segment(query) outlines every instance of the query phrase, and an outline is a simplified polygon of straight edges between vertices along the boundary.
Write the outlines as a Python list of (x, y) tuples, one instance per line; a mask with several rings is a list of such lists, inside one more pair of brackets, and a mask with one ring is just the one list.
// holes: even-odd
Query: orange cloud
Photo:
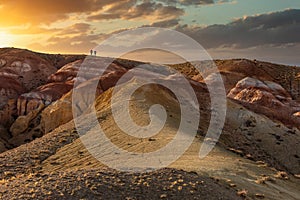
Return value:
[(70, 20), (70, 15), (79, 14), (83, 16), (81, 21), (92, 20), (100, 21), (102, 20), (121, 19), (125, 20), (134, 19), (147, 19), (153, 22), (159, 20), (164, 20), (173, 19), (183, 15), (184, 14), (184, 10), (173, 5), (168, 5), (152, 0), (143, 1), (133, 0), (124, 0), (120, 1), (108, 0), (21, 0), (23, 1), (15, 0), (2, 0), (0, 3), (0, 26), (5, 27), (31, 25), (35, 26), (44, 25), (48, 25), (60, 21), (65, 21)]
[(0, 3), (0, 26), (15, 26), (27, 24), (32, 24), (36, 25), (41, 24), (49, 24), (60, 20), (64, 20), (68, 19), (68, 15), (72, 13), (88, 13), (96, 11), (101, 10), (103, 6), (108, 5), (116, 1), (110, 0), (21, 0), (23, 1), (15, 0), (2, 0)]

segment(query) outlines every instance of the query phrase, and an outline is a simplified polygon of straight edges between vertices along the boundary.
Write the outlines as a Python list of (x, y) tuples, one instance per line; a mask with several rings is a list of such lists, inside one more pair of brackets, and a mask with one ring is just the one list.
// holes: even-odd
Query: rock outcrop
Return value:
[(43, 104), (39, 104), (38, 108), (35, 109), (31, 111), (26, 115), (19, 116), (15, 121), (10, 128), (10, 131), (13, 137), (15, 137), (21, 134), (25, 131), (26, 131), (30, 123), (38, 114), (44, 107), (44, 105)]
[(291, 127), (295, 126), (299, 128), (300, 126), (300, 118), (296, 115), (300, 110), (300, 104), (292, 99), (291, 95), (280, 85), (276, 83), (268, 81), (262, 81), (254, 78), (246, 77), (238, 82), (234, 88), (228, 93), (228, 97), (238, 102), (247, 108), (257, 113), (262, 114), (270, 118), (281, 122), (286, 125)]
[[(76, 90), (79, 90), (82, 95), (78, 95), (72, 99), (72, 90), (66, 94), (61, 98), (50, 105), (42, 112), (41, 117), (41, 122), (42, 128), (44, 133), (48, 133), (61, 125), (73, 119), (72, 100), (76, 101), (73, 102), (77, 109), (79, 113), (84, 112), (92, 106), (87, 103), (92, 101), (99, 95), (110, 88), (115, 86), (118, 81), (126, 71), (123, 67), (112, 64), (111, 67), (115, 69), (110, 69), (99, 79), (98, 77), (87, 81), (83, 82), (76, 87)], [(91, 85), (97, 85), (95, 93), (91, 93), (90, 90)]]
[(2, 76), (13, 78), (17, 81), (28, 91), (36, 88), (46, 83), (48, 78), (51, 74), (55, 73), (57, 69), (53, 66), (46, 60), (39, 56), (35, 53), (25, 50), (11, 48), (13, 49), (8, 49), (0, 51), (1, 65), (0, 71)]
[(48, 82), (64, 82), (73, 80), (77, 75), (77, 73), (79, 69), (81, 64), (82, 64), (83, 60), (78, 60), (67, 64), (61, 68), (55, 73), (49, 76), (48, 78)]
[(19, 116), (15, 121), (10, 128), (10, 132), (12, 136), (9, 140), (9, 143), (13, 145), (14, 146), (19, 146), (36, 138), (41, 136), (42, 135), (39, 131), (41, 130), (37, 129), (33, 130), (33, 121), (39, 114), (44, 107), (44, 104), (41, 103), (37, 108), (31, 111), (26, 115)]
[(1, 124), (7, 127), (12, 123), (12, 121), (18, 114), (16, 103), (16, 99), (22, 94), (26, 92), (34, 89), (46, 83), (49, 75), (53, 74), (57, 70), (49, 62), (40, 57), (36, 54), (32, 52), (25, 50), (17, 49), (11, 48), (13, 49), (1, 49), (0, 54), (0, 77), (1, 81), (0, 90), (0, 109), (1, 107), (0, 116), (0, 124)]
[(62, 97), (65, 94), (70, 91), (73, 87), (73, 83), (65, 82), (67, 83), (63, 83), (57, 82), (59, 83), (51, 83), (44, 85), (29, 93), (22, 94), (18, 99), (17, 108), (18, 106), (18, 116), (26, 115), (30, 112), (38, 108), (40, 104), (43, 104), (48, 105)]
[[(24, 135), (28, 136), (25, 140), (30, 140), (36, 136), (36, 132), (40, 132), (39, 136), (49, 132), (63, 124), (68, 122), (73, 118), (72, 107), (72, 89), (74, 88), (89, 93), (89, 88), (91, 84), (98, 84), (98, 86), (95, 94), (89, 94), (89, 98), (94, 98), (108, 89), (114, 86), (120, 78), (127, 70), (127, 69), (118, 63), (112, 63), (107, 66), (105, 64), (110, 63), (112, 59), (90, 58), (85, 61), (84, 65), (89, 66), (85, 70), (82, 76), (77, 76), (78, 71), (84, 60), (78, 60), (68, 64), (59, 69), (56, 73), (52, 74), (48, 79), (48, 83), (28, 93), (20, 95), (17, 104), (18, 116), (24, 116), (27, 120), (29, 115), (37, 110), (42, 111), (36, 114), (35, 118), (28, 123), (22, 123), (24, 126), (22, 136), (20, 136), (18, 141), (21, 141)], [(74, 103), (78, 103), (77, 107), (82, 113), (91, 106), (86, 104), (87, 100), (80, 97), (78, 97)], [(37, 109), (41, 106), (46, 106), (44, 110)], [(102, 73), (100, 80), (97, 74)], [(16, 129), (11, 128), (11, 131)], [(105, 66), (107, 69), (103, 70)]]
[[(1, 82), (0, 87), (0, 124), (3, 128), (0, 135), (0, 139), (4, 137), (4, 132), (9, 132), (9, 129), (19, 115), (18, 108), (17, 104), (19, 96), (25, 93), (35, 89), (40, 86), (44, 85), (48, 81), (48, 76), (56, 72), (56, 68), (53, 66), (46, 60), (41, 57), (36, 53), (26, 50), (11, 48), (6, 48), (4, 49), (0, 49), (0, 78)], [(31, 104), (29, 107), (35, 106)], [(7, 147), (10, 145), (6, 145)]]
[(71, 98), (72, 100), (71, 92), (68, 93), (58, 100), (54, 102), (42, 111), (41, 116), (41, 122), (40, 120), (41, 129), (40, 131), (44, 134), (50, 132), (61, 125), (66, 123), (73, 119), (72, 107), (72, 103)]

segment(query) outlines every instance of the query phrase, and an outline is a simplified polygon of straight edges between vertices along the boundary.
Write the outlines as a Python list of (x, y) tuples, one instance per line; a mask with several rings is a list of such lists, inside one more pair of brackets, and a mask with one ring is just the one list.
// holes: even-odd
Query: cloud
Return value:
[(47, 50), (47, 52), (56, 52), (58, 53), (63, 52), (70, 53), (87, 52), (98, 45), (97, 41), (105, 39), (106, 36), (102, 34), (96, 34), (92, 35), (84, 34), (85, 33), (74, 36), (55, 36), (51, 37), (43, 44), (37, 43), (33, 43), (28, 45), (29, 48), (41, 51)]
[(5, 26), (14, 26), (18, 25), (31, 24), (35, 25), (40, 24), (47, 24), (62, 20), (65, 20), (69, 18), (68, 14), (77, 13), (89, 13), (97, 11), (101, 9), (105, 6), (115, 2), (114, 0), (62, 0), (58, 1), (48, 0), (24, 0), (20, 1), (16, 0), (2, 0), (0, 3), (0, 19), (6, 19), (4, 20), (0, 20), (0, 25)]
[(300, 42), (299, 31), (300, 33), (300, 10), (291, 9), (288, 10), (253, 16), (243, 17), (225, 25), (213, 25), (205, 27), (193, 27), (186, 25), (177, 26), (176, 30), (184, 33), (195, 39), (207, 48), (229, 47), (236, 48), (246, 48), (268, 44), (277, 45), (283, 45), (289, 43), (296, 43)]
[(7, 32), (11, 33), (9, 34), (20, 35), (27, 35), (44, 34), (55, 34), (61, 31), (61, 29), (57, 28), (45, 28), (37, 26), (27, 25), (28, 26), (23, 26), (9, 29)]
[(87, 34), (92, 32), (92, 26), (90, 24), (86, 23), (76, 23), (66, 28), (61, 31), (60, 31), (59, 35), (67, 35), (78, 34), (87, 33)]
[(179, 5), (200, 5), (211, 4), (215, 3), (214, 0), (168, 0), (162, 1), (164, 0), (159, 0), (159, 1), (167, 4), (176, 5), (176, 4)]
[(9, 29), (9, 33), (11, 34), (20, 35), (28, 34), (26, 35), (41, 34), (48, 34), (55, 35), (53, 34), (60, 35), (67, 35), (87, 33), (93, 33), (93, 29), (94, 30), (90, 24), (86, 23), (75, 23), (74, 25), (68, 26), (64, 28), (46, 28), (38, 26), (29, 25), (15, 28)]
[(212, 0), (179, 0), (178, 2), (184, 5), (199, 5), (208, 4), (212, 4), (215, 2)]
[(177, 25), (179, 25), (179, 21), (181, 20), (178, 19), (173, 19), (169, 20), (165, 20), (153, 23), (148, 26), (154, 27), (169, 28), (173, 27)]
[[(223, 25), (211, 25), (206, 27), (185, 25), (179, 25), (179, 19), (164, 20), (147, 25), (141, 27), (147, 27), (152, 26), (166, 28), (174, 27), (174, 29), (191, 37), (197, 41), (206, 48), (216, 49), (220, 48), (237, 49), (249, 48), (267, 45), (270, 46), (289, 46), (300, 42), (299, 31), (300, 33), (300, 10), (294, 10), (290, 9), (284, 11), (245, 17), (237, 19), (230, 23)], [(164, 42), (162, 37), (153, 37), (150, 39), (146, 38), (142, 40), (143, 44), (152, 44), (156, 43), (160, 44)], [(159, 36), (159, 32), (153, 36)], [(117, 31), (111, 34), (120, 32)]]
[(125, 20), (136, 19), (146, 19), (151, 21), (151, 22), (174, 19), (184, 14), (185, 6), (189, 6), (211, 4), (223, 2), (229, 0), (165, 0), (167, 1), (159, 0), (124, 0), (120, 1), (108, 0), (62, 0), (58, 1), (48, 0), (24, 0), (20, 1), (16, 0), (0, 0), (0, 26), (5, 27), (31, 25), (36, 26), (41, 24), (46, 25), (52, 24), (56, 22), (66, 21), (71, 19), (71, 15), (75, 16), (82, 15), (81, 20), (96, 20), (100, 21), (102, 20), (121, 19)]
[[(286, 54), (291, 53), (289, 49), (295, 49), (299, 48), (300, 40), (299, 34), (300, 30), (300, 10), (294, 9), (251, 16), (247, 16), (234, 20), (227, 24), (217, 24), (204, 27), (193, 24), (182, 24), (181, 18), (186, 12), (187, 6), (210, 5), (221, 3), (237, 2), (230, 0), (125, 0), (120, 1), (106, 0), (62, 0), (56, 3), (52, 0), (24, 0), (20, 1), (14, 0), (2, 0), (0, 3), (0, 26), (4, 30), (6, 26), (10, 26), (8, 32), (12, 34), (38, 34), (41, 39), (30, 45), (27, 47), (38, 50), (57, 52), (87, 52), (89, 48), (94, 48), (100, 42), (106, 38), (121, 31), (130, 29), (133, 25), (126, 25), (121, 29), (114, 30), (110, 29), (111, 33), (102, 34), (98, 34), (102, 29), (101, 25), (98, 29), (97, 24), (102, 24), (103, 20), (107, 27), (111, 20), (117, 20), (122, 28), (123, 23), (118, 20), (126, 21), (131, 20), (140, 22), (129, 22), (144, 27), (152, 26), (156, 27), (171, 28), (186, 34), (192, 37), (210, 51), (219, 53), (228, 56), (230, 51), (232, 55), (240, 55), (239, 52), (244, 56), (246, 51), (254, 57), (255, 53), (275, 49), (277, 53), (273, 54), (279, 56), (280, 48), (285, 50)], [(62, 24), (70, 24), (79, 19), (79, 23), (75, 23), (62, 27)], [(152, 43), (154, 42), (145, 38), (144, 43)], [(158, 43), (164, 43), (163, 39), (159, 39)], [(148, 24), (140, 25), (147, 20)], [(59, 24), (53, 24), (59, 21), (64, 22)], [(74, 17), (78, 17), (75, 21)]]
[(66, 52), (71, 53), (86, 52), (91, 49), (98, 45), (98, 42), (104, 40), (109, 35), (105, 34), (95, 34), (94, 29), (90, 24), (84, 23), (76, 23), (63, 29), (58, 29), (53, 33), (51, 37), (47, 39), (44, 43), (39, 43), (37, 42), (29, 44), (28, 47), (37, 50), (42, 51), (46, 50), (50, 52)]
[(177, 18), (185, 13), (182, 8), (178, 8), (174, 6), (165, 5), (161, 3), (159, 3), (152, 1), (146, 1), (141, 3), (135, 4), (137, 2), (129, 0), (122, 2), (118, 2), (114, 4), (110, 5), (110, 7), (101, 11), (100, 13), (93, 15), (89, 16), (87, 20), (95, 20), (99, 21), (103, 20), (120, 19), (126, 20), (135, 19), (147, 19), (152, 21), (161, 20), (168, 20)]
[(82, 14), (82, 20), (92, 20), (127, 19), (145, 18), (156, 20), (175, 18), (184, 14), (184, 10), (175, 6), (168, 5), (160, 3), (154, 0), (147, 0), (143, 1), (139, 0), (124, 0), (120, 1), (108, 0), (62, 0), (58, 1), (48, 0), (24, 0), (20, 1), (14, 0), (2, 0), (0, 3), (0, 26), (11, 26), (38, 25), (42, 24), (47, 25), (60, 21), (66, 21), (70, 19), (70, 15), (75, 14)]
[[(270, 61), (289, 64), (295, 64), (299, 65), (300, 59), (297, 55), (300, 49), (300, 38), (298, 34), (300, 31), (300, 10), (291, 9), (282, 11), (252, 16), (246, 16), (239, 19), (236, 19), (230, 23), (223, 25), (213, 25), (205, 27), (184, 25), (180, 25), (179, 19), (164, 20), (150, 24), (151, 26), (162, 27), (172, 27), (176, 30), (186, 34), (190, 36), (201, 44), (215, 58), (235, 58), (239, 57), (244, 58), (253, 58)], [(151, 44), (164, 44), (171, 35), (161, 36), (159, 32), (156, 32), (149, 37), (144, 37), (140, 34), (131, 36), (123, 39), (129, 44), (130, 42), (137, 47), (142, 47)], [(107, 50), (111, 48), (111, 52), (113, 52), (117, 49), (127, 49), (126, 45), (121, 42), (116, 44), (117, 48), (111, 44), (107, 44)], [(180, 41), (178, 41), (174, 38), (175, 45), (174, 48), (180, 48)], [(145, 25), (141, 27), (150, 27)], [(110, 34), (118, 33), (118, 31)], [(108, 37), (110, 33), (105, 36)], [(137, 39), (140, 37), (144, 39)]]
[(228, 3), (237, 2), (234, 0), (157, 0), (168, 5), (176, 5), (193, 6), (204, 5), (213, 4)]

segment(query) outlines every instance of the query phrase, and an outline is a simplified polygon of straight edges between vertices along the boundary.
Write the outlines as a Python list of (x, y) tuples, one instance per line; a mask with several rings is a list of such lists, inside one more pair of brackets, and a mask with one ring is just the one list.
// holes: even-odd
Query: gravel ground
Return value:
[(158, 171), (152, 172), (137, 173), (119, 172), (110, 169), (88, 170), (84, 170), (65, 172), (59, 172), (46, 174), (40, 173), (33, 173), (20, 175), (16, 177), (6, 173), (6, 178), (1, 180), (0, 189), (0, 197), (5, 200), (20, 199), (110, 199), (186, 199), (242, 199), (231, 188), (220, 185), (216, 180), (198, 175), (197, 173), (166, 168)]

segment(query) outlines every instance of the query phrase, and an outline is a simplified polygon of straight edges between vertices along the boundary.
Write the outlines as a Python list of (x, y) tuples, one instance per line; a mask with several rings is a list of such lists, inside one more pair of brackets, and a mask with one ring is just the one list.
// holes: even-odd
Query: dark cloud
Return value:
[[(141, 26), (146, 27), (152, 26), (156, 27), (169, 28), (174, 27), (174, 29), (191, 37), (197, 41), (206, 48), (210, 48), (214, 49), (219, 48), (225, 48), (238, 49), (249, 48), (266, 45), (271, 46), (289, 46), (300, 42), (299, 31), (300, 33), (300, 10), (291, 9), (283, 11), (253, 16), (244, 17), (237, 19), (230, 23), (223, 25), (211, 25), (206, 27), (183, 25), (178, 25), (180, 21), (177, 19), (165, 20), (153, 23), (149, 25)], [(144, 39), (144, 43), (148, 42), (149, 44), (153, 44), (154, 42), (163, 43), (163, 37), (152, 37), (150, 40)]]
[(285, 11), (241, 18), (225, 25), (212, 25), (204, 28), (200, 27), (191, 27), (187, 25), (181, 26), (177, 26), (176, 30), (187, 34), (195, 39), (207, 48), (227, 47), (244, 48), (268, 44), (279, 45), (290, 43), (295, 43), (300, 42), (299, 31), (300, 33), (300, 10), (287, 10)]
[(168, 4), (177, 5), (175, 4), (179, 5), (177, 4), (182, 5), (198, 5), (211, 4), (215, 3), (214, 0), (166, 0), (162, 1), (164, 0), (158, 0), (161, 2)]
[(177, 5), (192, 6), (203, 5), (219, 3), (226, 3), (233, 2), (233, 0), (157, 0), (160, 2), (170, 5)]
[(165, 20), (177, 18), (182, 15), (184, 14), (184, 10), (180, 8), (173, 6), (166, 5), (152, 1), (146, 1), (141, 3), (135, 4), (135, 2), (128, 0), (129, 1), (113, 4), (112, 4), (110, 8), (95, 15), (89, 16), (88, 19), (91, 20), (102, 20), (119, 19), (123, 19), (127, 20), (132, 19), (141, 19), (156, 20), (160, 20), (164, 19)]
[[(164, 20), (151, 24), (151, 26), (162, 27), (175, 27), (175, 29), (192, 37), (207, 49), (214, 58), (246, 58), (257, 59), (295, 65), (299, 65), (300, 61), (300, 57), (297, 55), (300, 49), (300, 38), (298, 34), (300, 31), (300, 10), (291, 9), (284, 11), (264, 14), (260, 15), (244, 17), (224, 25), (213, 25), (205, 27), (199, 27), (184, 25), (179, 25), (179, 19)], [(140, 47), (147, 46), (150, 44), (162, 44), (173, 35), (169, 35), (162, 37), (159, 32), (151, 35), (151, 38), (142, 37), (142, 40), (133, 41), (142, 34), (133, 35), (123, 40), (127, 41), (132, 41), (135, 46)], [(115, 46), (108, 47), (112, 44), (108, 44), (107, 48), (113, 52), (117, 49), (127, 49), (126, 45), (118, 44), (116, 48)], [(185, 41), (178, 41), (178, 45), (176, 47), (176, 38), (174, 38), (175, 45), (174, 48), (181, 48), (179, 44)], [(121, 31), (117, 31), (111, 34), (115, 34)], [(141, 26), (145, 28), (149, 26)]]
[(215, 2), (212, 0), (179, 0), (179, 4), (180, 3), (184, 5), (199, 5), (208, 4), (212, 4)]
[[(159, 21), (142, 27), (146, 27), (150, 26), (168, 28), (174, 27), (177, 30), (190, 36), (197, 41), (207, 49), (244, 49), (267, 45), (270, 49), (270, 46), (290, 46), (294, 44), (300, 43), (300, 38), (298, 33), (300, 32), (300, 10), (286, 10), (284, 11), (271, 13), (260, 15), (245, 17), (234, 21), (225, 25), (213, 25), (205, 27), (199, 27), (184, 25), (179, 25), (179, 18)], [(65, 37), (52, 37), (48, 42), (54, 43), (69, 42), (71, 44), (77, 43), (84, 43), (85, 40), (89, 40), (94, 44), (114, 34), (116, 34), (127, 29), (118, 30), (111, 33), (88, 37), (83, 35), (88, 35), (89, 31), (91, 31), (91, 27), (87, 24), (81, 24), (76, 24), (68, 28), (69, 32), (62, 32), (65, 34), (78, 33), (80, 37), (76, 36), (76, 37), (71, 36)], [(159, 33), (156, 35), (149, 39), (143, 39), (143, 44), (164, 43), (163, 37), (159, 37)]]
[(177, 19), (172, 19), (170, 20), (166, 20), (153, 23), (148, 26), (150, 26), (154, 27), (169, 28), (179, 25), (179, 21), (181, 20)]

